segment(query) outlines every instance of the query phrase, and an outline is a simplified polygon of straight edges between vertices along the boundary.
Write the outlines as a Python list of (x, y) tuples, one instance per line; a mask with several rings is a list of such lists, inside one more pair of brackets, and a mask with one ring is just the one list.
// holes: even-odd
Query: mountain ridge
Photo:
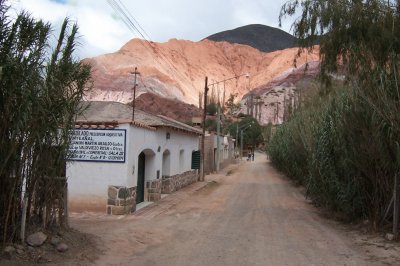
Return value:
[[(298, 48), (292, 48), (266, 53), (247, 45), (225, 42), (217, 42), (206, 39), (198, 42), (183, 40), (171, 39), (167, 42), (162, 43), (152, 42), (151, 45), (146, 41), (138, 39), (132, 39), (124, 45), (116, 52), (86, 59), (85, 62), (92, 64), (93, 87), (85, 97), (85, 100), (104, 101), (116, 101), (124, 103), (132, 103), (133, 95), (133, 84), (134, 78), (132, 74), (136, 66), (141, 75), (137, 78), (136, 98), (146, 93), (152, 93), (164, 98), (182, 101), (190, 105), (201, 106), (202, 102), (205, 84), (205, 77), (208, 77), (208, 84), (216, 84), (209, 87), (209, 98), (219, 99), (221, 101), (228, 98), (230, 94), (237, 94), (237, 100), (241, 99), (251, 91), (261, 87), (279, 77), (284, 73), (295, 69), (294, 64), (295, 57), (297, 65), (301, 66), (308, 62), (319, 61), (318, 48), (312, 52), (303, 53), (298, 57)], [(160, 100), (147, 96), (143, 103), (167, 108), (166, 105), (160, 105)], [(164, 114), (169, 114), (171, 110), (163, 110)], [(226, 79), (230, 81), (215, 83)], [(237, 76), (242, 76), (236, 79), (230, 79)], [(248, 72), (249, 77), (245, 78)]]
[(213, 34), (205, 38), (205, 39), (214, 41), (218, 42), (225, 41), (230, 43), (234, 43), (246, 45), (250, 46), (259, 50), (263, 52), (272, 52), (285, 49), (292, 48), (296, 47), (297, 42), (297, 38), (286, 32), (280, 29), (260, 24), (252, 24), (239, 27), (234, 29), (228, 30)]
[[(133, 77), (130, 73), (137, 67), (142, 74), (139, 80), (138, 95), (144, 92), (153, 92), (164, 97), (175, 98), (190, 104), (198, 104), (198, 94), (204, 90), (204, 79), (207, 75), (210, 83), (220, 80), (249, 73), (249, 80), (244, 77), (226, 83), (226, 93), (238, 93), (239, 97), (243, 96), (248, 90), (267, 83), (288, 69), (293, 67), (293, 61), (298, 51), (297, 47), (268, 53), (264, 53), (249, 46), (224, 42), (215, 42), (208, 40), (196, 42), (177, 40), (173, 39), (165, 43), (153, 43), (153, 49), (146, 49), (140, 39), (133, 39), (116, 52), (92, 58), (86, 59), (93, 67), (93, 89), (86, 98), (96, 100), (115, 100), (127, 103), (131, 101)], [(318, 57), (316, 53), (308, 55), (304, 54), (296, 60), (299, 66), (308, 61), (314, 61)], [(171, 64), (166, 63), (159, 58), (166, 57)], [(215, 89), (221, 91), (221, 83), (220, 87)]]

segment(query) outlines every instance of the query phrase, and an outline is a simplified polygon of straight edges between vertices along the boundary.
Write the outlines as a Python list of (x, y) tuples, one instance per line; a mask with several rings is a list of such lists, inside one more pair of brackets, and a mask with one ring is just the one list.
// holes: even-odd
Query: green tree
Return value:
[(376, 74), (394, 75), (397, 64), (397, 57), (400, 47), (400, 12), (399, 1), (375, 0), (364, 1), (356, 0), (327, 1), (323, 0), (307, 0), (303, 1), (293, 0), (282, 6), (280, 20), (287, 15), (294, 15), (297, 9), (301, 8), (301, 14), (293, 25), (294, 35), (299, 38), (302, 47), (300, 54), (304, 48), (313, 49), (313, 44), (318, 40), (320, 41), (321, 69), (325, 79), (329, 79), (331, 73), (341, 73), (346, 75), (348, 79), (355, 80), (360, 83), (370, 84), (380, 82), (380, 79), (376, 80)]
[[(293, 25), (294, 35), (299, 38), (301, 47), (298, 53), (315, 48), (314, 43), (318, 40), (320, 44), (322, 86), (319, 94), (315, 98), (316, 105), (310, 104), (286, 125), (282, 125), (272, 139), (272, 144), (269, 149), (274, 155), (273, 161), (293, 175), (304, 181), (310, 193), (319, 204), (358, 217), (367, 217), (376, 224), (380, 221), (391, 199), (394, 176), (400, 173), (400, 102), (399, 71), (400, 33), (400, 1), (368, 0), (370, 1), (350, 0), (333, 1), (313, 0), (298, 1), (287, 2), (281, 9), (280, 20), (288, 15), (300, 14)], [(339, 86), (331, 86), (338, 84), (337, 76), (345, 76), (344, 83)]]
[(252, 116), (246, 116), (245, 118), (238, 122), (230, 124), (228, 127), (228, 131), (230, 135), (236, 138), (237, 136), (239, 145), (240, 143), (240, 138), (241, 130), (244, 129), (243, 132), (243, 145), (249, 145), (256, 146), (261, 143), (263, 142), (262, 128), (261, 127), (256, 119), (251, 117)]
[(272, 137), (273, 129), (273, 125), (271, 122), (266, 125), (261, 126), (261, 127), (263, 138), (264, 139), (266, 143), (268, 143)]
[(25, 12), (20, 13), (14, 20), (8, 16), (8, 9), (4, 0), (0, 0), (0, 88), (0, 151), (0, 231), (3, 243), (14, 240), (19, 234), (22, 210), (21, 202), (26, 201), (28, 222), (31, 215), (47, 218), (40, 224), (46, 224), (56, 220), (54, 216), (62, 208), (64, 185), (57, 177), (65, 175), (65, 164), (70, 138), (69, 131), (73, 127), (76, 114), (80, 112), (80, 107), (79, 103), (88, 88), (88, 82), (90, 78), (90, 67), (77, 61), (73, 55), (78, 28), (76, 24), (72, 24), (66, 19), (62, 25), (58, 40), (54, 48), (50, 50), (51, 25), (40, 20), (35, 19)]
[(239, 103), (235, 103), (235, 99), (237, 98), (238, 94), (236, 93), (233, 94), (231, 93), (228, 99), (225, 104), (226, 109), (228, 114), (230, 115), (234, 115), (240, 110), (241, 106), (241, 104)]
[(206, 110), (208, 115), (215, 115), (217, 112), (218, 105), (214, 103), (211, 103), (206, 106)]

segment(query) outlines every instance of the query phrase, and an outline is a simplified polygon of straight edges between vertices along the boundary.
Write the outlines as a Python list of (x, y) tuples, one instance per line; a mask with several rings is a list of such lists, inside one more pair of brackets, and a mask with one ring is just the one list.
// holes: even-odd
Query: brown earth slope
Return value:
[(150, 93), (144, 93), (138, 97), (135, 102), (135, 106), (139, 109), (152, 114), (156, 115), (160, 114), (174, 119), (184, 123), (191, 123), (193, 117), (202, 117), (202, 110), (192, 104), (187, 104), (179, 100), (173, 99), (164, 98), (156, 94)]

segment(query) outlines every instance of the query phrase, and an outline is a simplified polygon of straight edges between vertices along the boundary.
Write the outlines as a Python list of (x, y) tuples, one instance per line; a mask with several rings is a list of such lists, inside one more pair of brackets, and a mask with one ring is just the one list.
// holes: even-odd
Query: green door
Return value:
[(138, 161), (138, 176), (137, 185), (136, 198), (136, 202), (137, 204), (144, 201), (144, 195), (145, 175), (145, 155), (142, 151), (142, 153), (140, 153)]

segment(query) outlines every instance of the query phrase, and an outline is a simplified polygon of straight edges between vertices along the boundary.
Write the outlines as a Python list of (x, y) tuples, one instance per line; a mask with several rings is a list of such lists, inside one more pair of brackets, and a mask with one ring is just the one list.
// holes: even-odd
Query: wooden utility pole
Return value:
[(203, 107), (203, 102), (202, 104), (203, 98), (203, 93), (201, 92), (199, 92), (199, 108), (202, 109)]
[(217, 148), (216, 161), (217, 161), (216, 165), (216, 169), (217, 173), (219, 172), (220, 168), (220, 156), (221, 156), (220, 152), (220, 148), (221, 144), (220, 141), (221, 123), (221, 111), (220, 113), (221, 108), (219, 104), (217, 107)]
[(224, 82), (224, 87), (223, 94), (222, 105), (222, 109), (225, 110), (225, 92), (226, 94), (225, 87), (225, 80)]
[(136, 84), (137, 75), (141, 75), (140, 74), (137, 70), (137, 67), (135, 67), (135, 71), (130, 73), (133, 74), (134, 74), (134, 81), (133, 92), (132, 111), (132, 121), (134, 121), (135, 106), (136, 90), (137, 82)]
[(204, 181), (205, 179), (205, 122), (206, 118), (207, 94), (209, 89), (208, 86), (208, 77), (205, 77), (204, 99), (203, 118), (203, 128), (201, 146), (201, 173), (199, 179), (199, 181)]
[(254, 107), (255, 111), (255, 117), (254, 115), (255, 119), (258, 119), (258, 100), (256, 97), (254, 103), (255, 109)]

